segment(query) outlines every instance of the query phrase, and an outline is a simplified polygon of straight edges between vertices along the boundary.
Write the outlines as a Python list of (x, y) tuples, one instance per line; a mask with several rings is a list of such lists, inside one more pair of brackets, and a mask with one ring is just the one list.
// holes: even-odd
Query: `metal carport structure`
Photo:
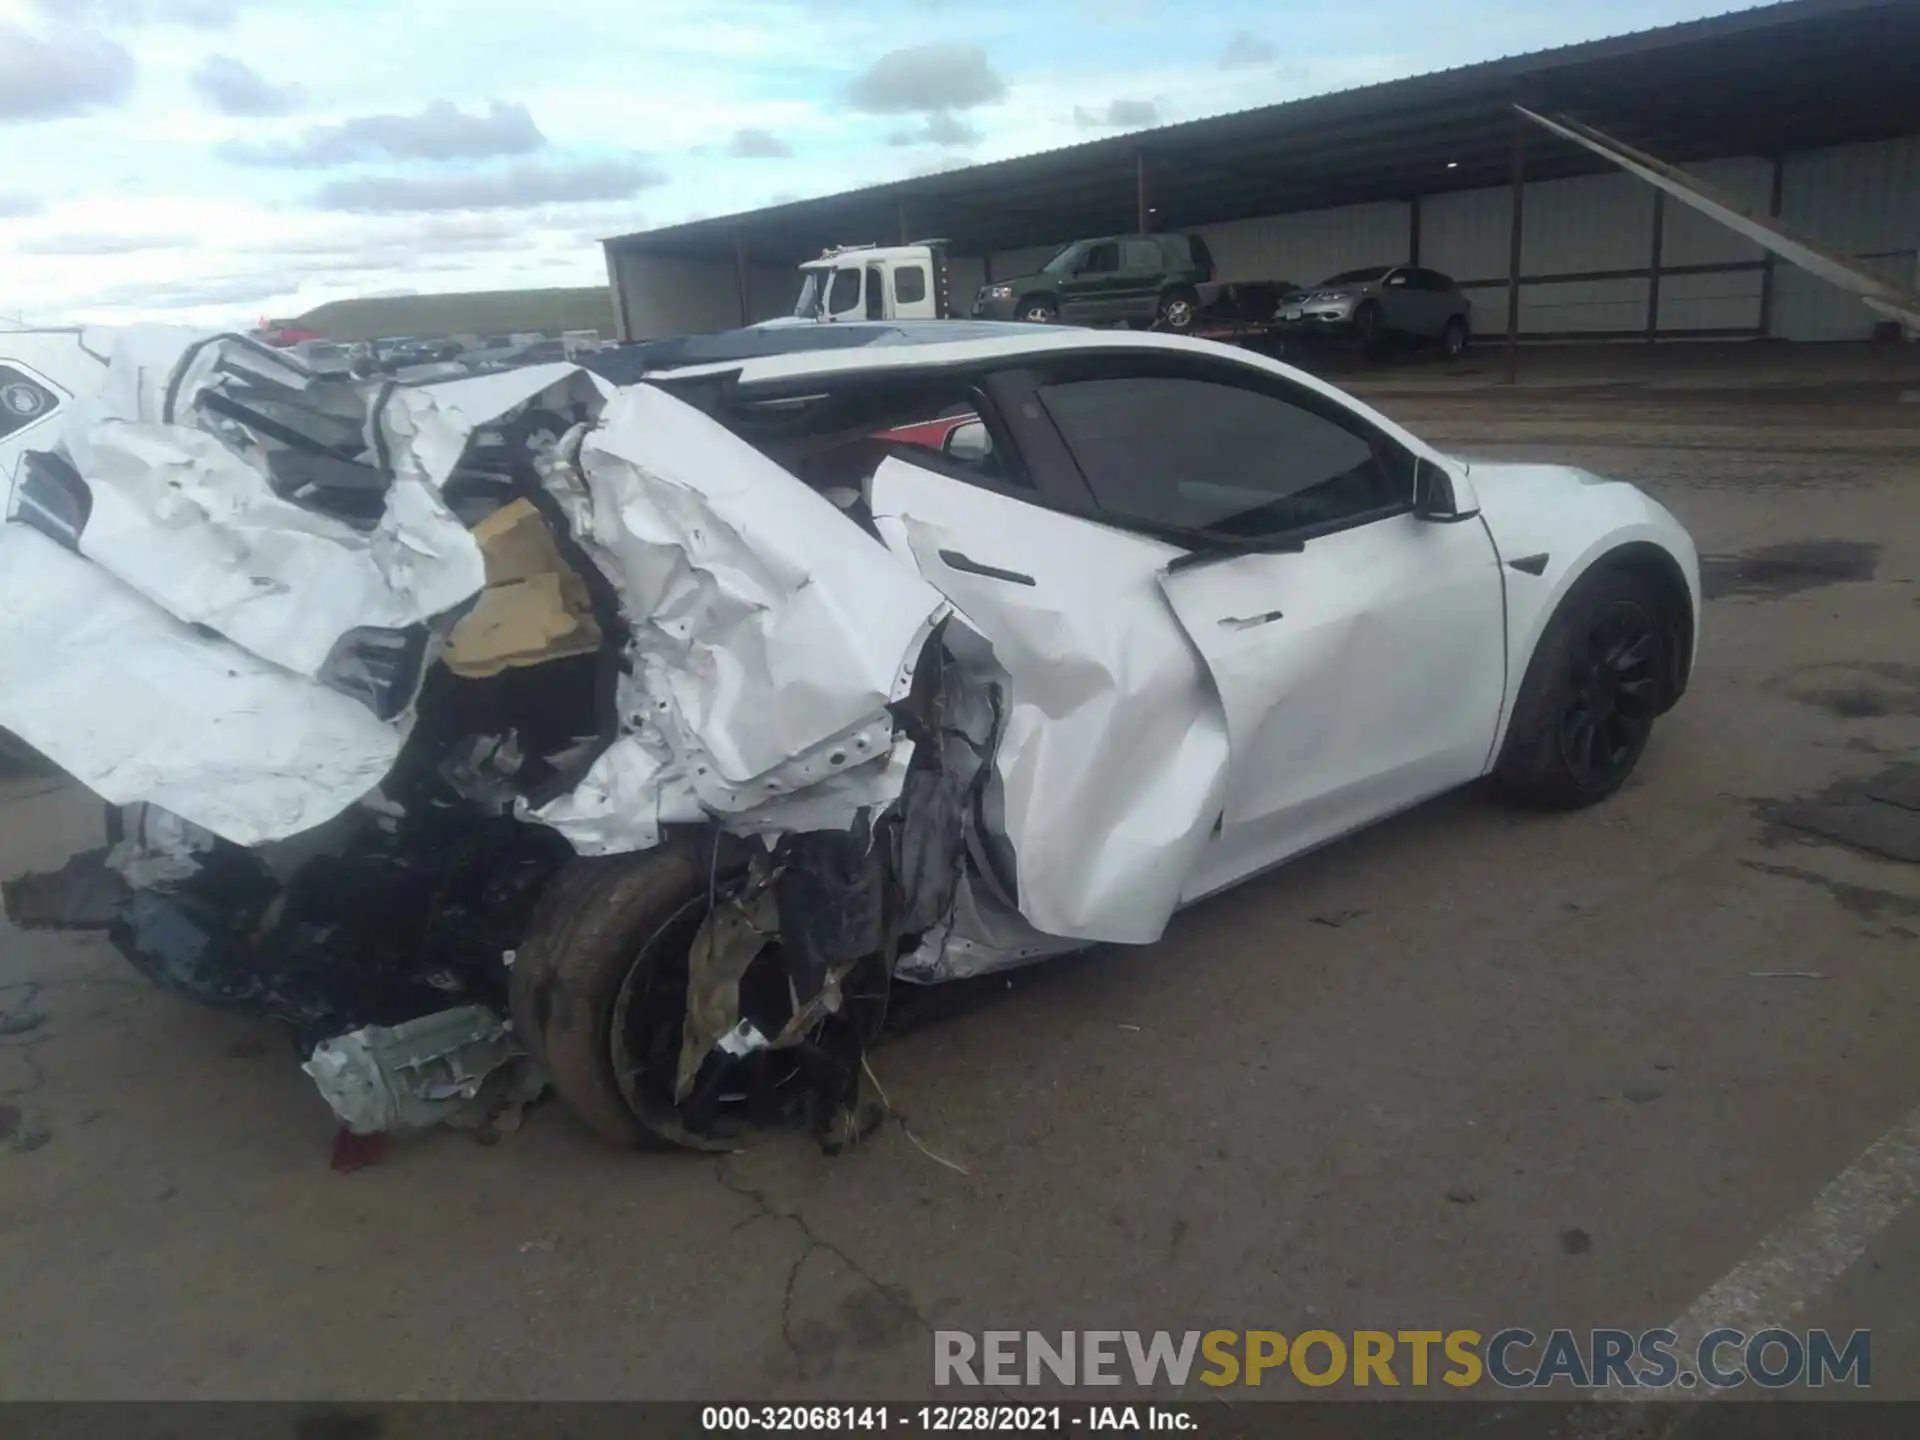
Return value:
[[(1067, 148), (606, 240), (620, 330), (626, 338), (735, 324), (780, 312), (791, 292), (791, 267), (832, 244), (938, 235), (979, 268), (961, 273), (975, 282), (993, 277), (995, 256), (1104, 232), (1220, 227), (1252, 219), (1391, 204), (1397, 259), (1446, 266), (1431, 250), (1434, 214), (1470, 192), (1499, 193), (1509, 233), (1499, 265), (1486, 247), (1454, 249), (1455, 278), (1496, 303), (1479, 310), (1481, 333), (1522, 333), (1522, 292), (1611, 285), (1626, 299), (1600, 302), (1621, 310), (1644, 305), (1643, 325), (1584, 326), (1582, 334), (1773, 334), (1774, 262), (1752, 247), (1675, 243), (1656, 196), (1635, 199), (1638, 248), (1626, 237), (1598, 262), (1556, 267), (1547, 246), (1529, 244), (1528, 197), (1551, 182), (1608, 173), (1605, 161), (1526, 125), (1513, 106), (1572, 115), (1667, 161), (1748, 161), (1738, 179), (1759, 213), (1781, 214), (1791, 157), (1878, 141), (1920, 139), (1920, 5), (1910, 0), (1791, 0), (1781, 4), (1078, 144)], [(1920, 143), (1874, 163), (1898, 173), (1855, 178), (1851, 189), (1894, 190), (1896, 245), (1867, 254), (1899, 265), (1920, 241)], [(1661, 323), (1661, 286), (1734, 284), (1700, 277), (1741, 276), (1754, 292), (1736, 324), (1687, 326)], [(700, 294), (706, 324), (691, 324), (687, 296)], [(658, 306), (646, 278), (681, 302)]]

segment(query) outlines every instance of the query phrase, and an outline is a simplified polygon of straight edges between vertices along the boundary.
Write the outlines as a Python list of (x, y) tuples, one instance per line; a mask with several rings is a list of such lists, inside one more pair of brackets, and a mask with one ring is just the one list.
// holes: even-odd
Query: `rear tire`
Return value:
[(547, 1070), (562, 1101), (595, 1133), (618, 1146), (650, 1148), (725, 1148), (683, 1130), (669, 1105), (643, 1115), (629, 1099), (614, 1065), (613, 1026), (623, 989), (630, 981), (644, 987), (662, 967), (663, 953), (652, 941), (695, 912), (704, 919), (712, 877), (687, 849), (665, 846), (638, 856), (576, 860), (560, 873), (540, 902), (517, 952), (510, 974), (510, 1006), (517, 1039)]
[(1665, 699), (1663, 687), (1670, 671), (1665, 651), (1673, 629), (1662, 612), (1661, 592), (1647, 577), (1630, 571), (1599, 569), (1579, 580), (1550, 620), (1528, 666), (1493, 777), (1496, 788), (1509, 800), (1536, 808), (1570, 810), (1594, 804), (1617, 791), (1636, 767)]
[(1458, 316), (1448, 320), (1443, 331), (1442, 342), (1443, 354), (1449, 359), (1458, 359), (1466, 354), (1470, 341), (1470, 333), (1464, 320)]

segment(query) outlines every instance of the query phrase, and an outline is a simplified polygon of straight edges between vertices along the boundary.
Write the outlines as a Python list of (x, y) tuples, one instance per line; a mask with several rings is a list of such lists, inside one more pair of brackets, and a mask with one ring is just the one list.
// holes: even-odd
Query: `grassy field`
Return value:
[(482, 292), (343, 300), (322, 305), (291, 322), (295, 327), (317, 331), (332, 340), (351, 341), (403, 335), (483, 335), (507, 332), (540, 332), (554, 337), (567, 330), (594, 330), (611, 338), (614, 320), (610, 291), (604, 286)]

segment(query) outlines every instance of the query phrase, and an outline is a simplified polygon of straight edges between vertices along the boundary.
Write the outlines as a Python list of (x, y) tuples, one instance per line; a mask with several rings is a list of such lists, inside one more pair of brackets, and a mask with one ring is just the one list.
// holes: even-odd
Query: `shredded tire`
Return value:
[[(1601, 568), (1582, 578), (1563, 600), (1546, 627), (1530, 661), (1493, 775), (1494, 788), (1506, 799), (1535, 809), (1572, 810), (1595, 804), (1616, 792), (1636, 767), (1663, 699), (1662, 687), (1670, 670), (1665, 652), (1673, 632), (1658, 589), (1646, 576), (1630, 571)], [(1647, 671), (1654, 679), (1645, 717), (1626, 729), (1621, 757), (1608, 764), (1602, 774), (1584, 773), (1568, 758), (1567, 719), (1581, 704), (1574, 676), (1596, 626), (1609, 616), (1624, 613), (1622, 606), (1642, 612), (1650, 623)]]
[(611, 1023), (622, 987), (635, 967), (652, 963), (642, 943), (690, 901), (703, 896), (710, 878), (685, 848), (667, 846), (636, 856), (576, 860), (560, 873), (542, 899), (516, 955), (510, 977), (510, 1004), (516, 1035), (530, 1054), (546, 1068), (562, 1101), (595, 1133), (618, 1146), (643, 1148), (708, 1147), (659, 1116), (650, 1125), (628, 1104), (613, 1065)]

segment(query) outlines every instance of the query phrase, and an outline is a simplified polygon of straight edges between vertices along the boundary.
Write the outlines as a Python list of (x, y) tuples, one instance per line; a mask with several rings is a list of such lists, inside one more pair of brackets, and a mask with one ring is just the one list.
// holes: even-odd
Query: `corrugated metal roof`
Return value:
[[(1672, 159), (1797, 149), (1903, 133), (1913, 126), (1913, 96), (1920, 93), (1920, 7), (1911, 0), (1789, 0), (1783, 3), (1085, 142), (1023, 156), (620, 237), (605, 243), (638, 251), (695, 256), (733, 255), (736, 243), (756, 262), (790, 264), (834, 243), (894, 238), (904, 221), (914, 235), (940, 234), (969, 254), (1131, 228), (1135, 217), (1136, 167), (1144, 161), (1158, 228), (1489, 185), (1507, 177), (1516, 97), (1582, 115), (1623, 138)], [(1529, 175), (1586, 174), (1600, 162), (1537, 134), (1530, 139)]]

